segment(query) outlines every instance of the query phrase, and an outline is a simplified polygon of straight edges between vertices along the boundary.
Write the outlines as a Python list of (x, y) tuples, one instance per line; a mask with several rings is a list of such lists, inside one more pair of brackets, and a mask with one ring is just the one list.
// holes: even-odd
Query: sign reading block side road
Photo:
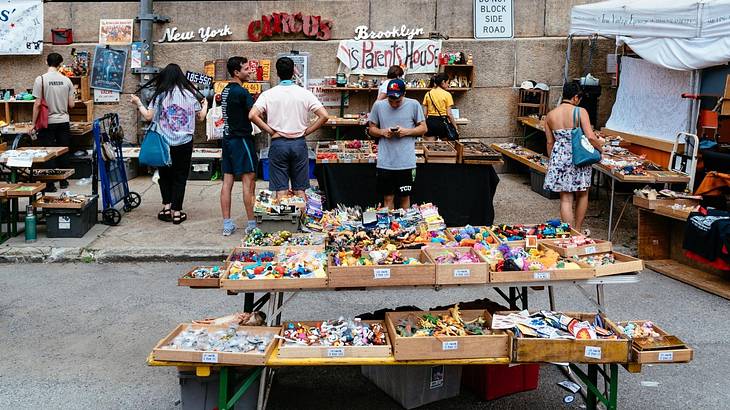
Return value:
[(474, 6), (473, 10), (474, 18), (474, 37), (477, 39), (488, 39), (511, 38), (514, 36), (514, 13), (513, 0), (474, 0)]

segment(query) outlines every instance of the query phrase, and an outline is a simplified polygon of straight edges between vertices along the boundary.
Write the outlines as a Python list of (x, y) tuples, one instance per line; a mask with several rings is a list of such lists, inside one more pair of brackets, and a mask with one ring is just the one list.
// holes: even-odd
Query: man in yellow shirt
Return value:
[(448, 87), (448, 76), (444, 73), (438, 73), (432, 80), (431, 89), (425, 96), (423, 101), (424, 111), (426, 118), (426, 123), (428, 130), (425, 135), (424, 140), (434, 140), (437, 138), (443, 140), (450, 140), (446, 122), (448, 121), (458, 131), (451, 109), (454, 105), (452, 95), (446, 90)]

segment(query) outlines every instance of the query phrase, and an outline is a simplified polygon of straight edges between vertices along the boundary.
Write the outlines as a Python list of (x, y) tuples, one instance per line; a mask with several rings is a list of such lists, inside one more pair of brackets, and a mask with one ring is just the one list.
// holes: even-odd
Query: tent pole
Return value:
[(568, 43), (566, 53), (566, 58), (564, 72), (564, 79), (563, 86), (568, 83), (569, 70), (571, 53), (572, 49), (573, 36), (572, 34), (568, 36)]

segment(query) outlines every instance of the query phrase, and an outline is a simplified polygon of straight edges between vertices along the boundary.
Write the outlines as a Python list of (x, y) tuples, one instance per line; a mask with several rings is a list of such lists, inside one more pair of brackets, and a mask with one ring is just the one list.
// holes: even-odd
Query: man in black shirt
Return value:
[(221, 208), (224, 221), (223, 226), (223, 236), (229, 236), (236, 230), (236, 226), (231, 216), (231, 193), (236, 177), (240, 176), (243, 184), (243, 199), (248, 221), (246, 230), (249, 231), (257, 226), (254, 216), (254, 205), (256, 174), (258, 160), (252, 134), (252, 126), (248, 118), (249, 111), (253, 105), (253, 98), (247, 90), (242, 87), (242, 83), (248, 81), (251, 74), (247, 65), (247, 59), (243, 57), (230, 57), (227, 62), (227, 70), (233, 78), (221, 93), (221, 104), (224, 123), (222, 146), (222, 163), (223, 181), (220, 198)]

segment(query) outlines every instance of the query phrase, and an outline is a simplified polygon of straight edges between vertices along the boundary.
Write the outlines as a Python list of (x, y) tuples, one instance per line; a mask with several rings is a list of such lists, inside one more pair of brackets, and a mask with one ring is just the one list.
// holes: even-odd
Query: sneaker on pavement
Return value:
[(246, 228), (245, 229), (245, 234), (247, 235), (249, 234), (257, 227), (255, 221), (249, 221)]
[(236, 226), (235, 225), (232, 221), (229, 220), (224, 222), (222, 234), (224, 236), (229, 236), (233, 234), (236, 230)]

